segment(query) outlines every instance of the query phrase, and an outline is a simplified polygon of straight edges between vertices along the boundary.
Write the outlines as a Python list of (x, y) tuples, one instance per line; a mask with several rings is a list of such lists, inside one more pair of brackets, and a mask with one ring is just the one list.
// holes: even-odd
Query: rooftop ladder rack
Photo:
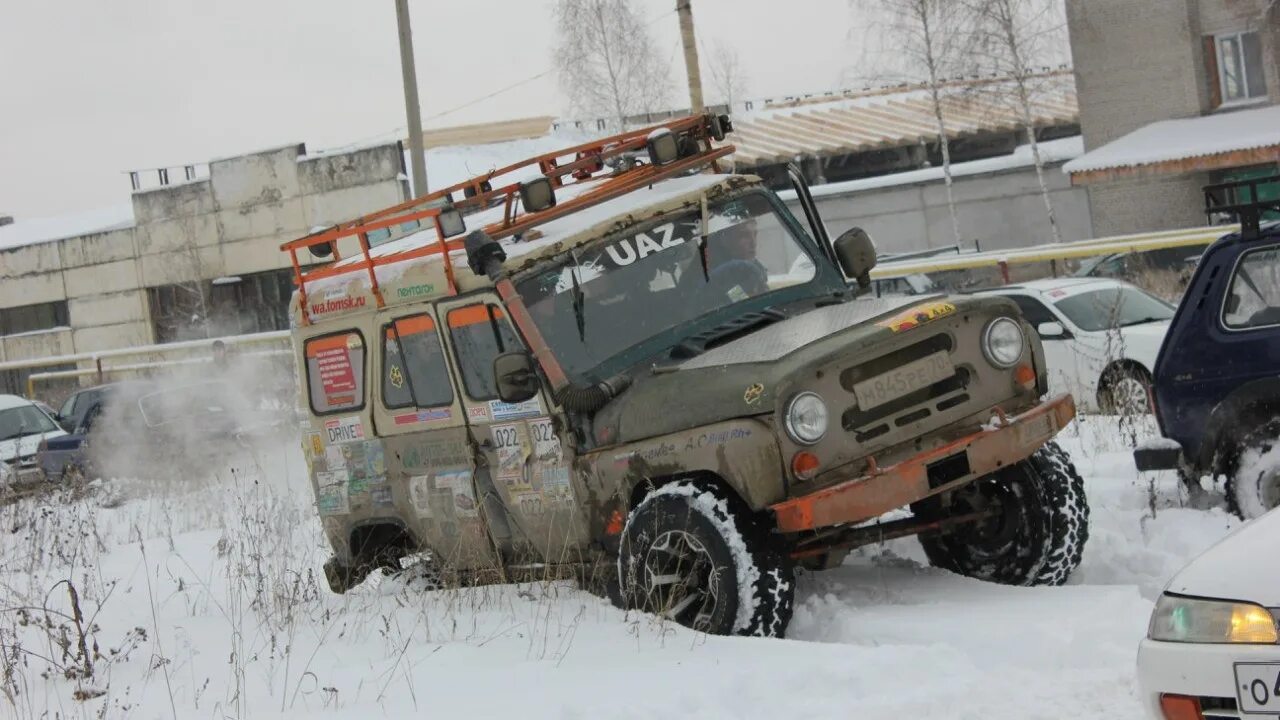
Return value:
[[(1241, 224), (1241, 236), (1245, 239), (1255, 239), (1260, 233), (1260, 226), (1264, 213), (1269, 212), (1280, 213), (1280, 175), (1262, 177), (1204, 186), (1205, 212), (1212, 223), (1216, 214), (1225, 214), (1231, 216)], [(1271, 199), (1260, 199), (1260, 188), (1263, 195), (1271, 195)]]
[[(378, 308), (386, 305), (374, 268), (416, 258), (441, 255), (450, 295), (457, 294), (454, 267), (447, 254), (462, 250), (466, 215), (501, 205), (503, 218), (482, 228), (494, 240), (520, 235), (533, 227), (643, 188), (658, 181), (710, 166), (718, 170), (718, 160), (734, 152), (733, 145), (713, 146), (733, 130), (728, 116), (707, 114), (678, 119), (540, 155), (283, 244), (280, 249), (290, 254), (304, 325), (312, 322), (306, 298), (308, 281), (365, 270)], [(404, 226), (435, 229), (435, 237), (409, 249), (371, 256), (369, 234)], [(337, 240), (353, 236), (358, 239), (361, 257), (358, 262), (342, 262)], [(536, 166), (539, 177), (494, 187), (495, 179)], [(297, 255), (303, 249), (318, 257), (332, 257), (330, 263), (304, 270)], [(562, 203), (555, 200), (558, 189), (590, 183), (591, 187)], [(516, 209), (517, 198), (522, 203), (523, 216)], [(453, 197), (461, 190), (463, 198)]]

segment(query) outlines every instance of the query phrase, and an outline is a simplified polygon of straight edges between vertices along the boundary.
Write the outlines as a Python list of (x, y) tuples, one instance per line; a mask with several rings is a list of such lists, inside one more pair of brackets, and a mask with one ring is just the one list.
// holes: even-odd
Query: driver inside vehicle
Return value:
[(721, 214), (712, 218), (709, 224), (712, 229), (707, 241), (707, 252), (708, 282), (704, 291), (721, 298), (725, 297), (736, 302), (768, 292), (768, 271), (758, 257), (758, 221), (739, 200), (726, 204), (721, 210)]

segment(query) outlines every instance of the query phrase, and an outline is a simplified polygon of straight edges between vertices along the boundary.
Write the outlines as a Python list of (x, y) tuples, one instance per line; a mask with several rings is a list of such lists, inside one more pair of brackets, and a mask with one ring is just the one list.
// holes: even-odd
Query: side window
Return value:
[(384, 405), (392, 409), (408, 407), (430, 408), (451, 405), (453, 400), (453, 392), (446, 362), (434, 319), (426, 314), (397, 319), (384, 327), (382, 392)]
[(1223, 310), (1223, 322), (1227, 328), (1239, 330), (1271, 326), (1280, 324), (1280, 245), (1245, 253), (1239, 262), (1230, 283)]
[(501, 309), (493, 305), (478, 304), (451, 310), (447, 316), (447, 322), (459, 370), (468, 396), (474, 400), (492, 400), (498, 398), (493, 373), (493, 363), (498, 354), (522, 348), (521, 344), (514, 334)]
[(58, 411), (59, 417), (64, 418), (68, 418), (72, 416), (72, 410), (78, 395), (72, 395), (66, 400)]
[(365, 349), (362, 335), (357, 331), (345, 331), (309, 339), (304, 346), (310, 403), (313, 413), (320, 415), (359, 409), (364, 407), (364, 383)]
[(1034, 327), (1047, 322), (1060, 322), (1059, 318), (1052, 313), (1044, 304), (1033, 298), (1020, 295), (1005, 295), (1017, 304), (1029, 323)]

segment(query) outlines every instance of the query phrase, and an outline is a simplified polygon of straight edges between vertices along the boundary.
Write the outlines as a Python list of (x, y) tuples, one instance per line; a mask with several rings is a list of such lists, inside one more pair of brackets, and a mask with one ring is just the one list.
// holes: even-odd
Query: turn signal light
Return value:
[(816, 455), (807, 451), (802, 451), (793, 456), (791, 465), (793, 473), (798, 479), (807, 480), (815, 476), (820, 468), (820, 462)]
[(1023, 364), (1018, 366), (1015, 372), (1015, 380), (1018, 385), (1026, 389), (1033, 389), (1036, 381), (1036, 374), (1029, 364)]
[(1165, 720), (1204, 720), (1198, 699), (1193, 697), (1168, 694), (1163, 694), (1160, 698), (1160, 707)]

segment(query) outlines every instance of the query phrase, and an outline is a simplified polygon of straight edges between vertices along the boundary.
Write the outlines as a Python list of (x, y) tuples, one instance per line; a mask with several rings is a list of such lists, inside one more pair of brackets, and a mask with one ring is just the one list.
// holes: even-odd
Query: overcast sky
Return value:
[[(178, 165), (294, 142), (316, 149), (373, 140), (405, 126), (393, 0), (65, 0), (53, 2), (4, 1), (0, 16), (0, 211), (30, 218), (129, 202), (128, 169)], [(441, 118), (436, 115), (551, 68), (552, 0), (410, 0), (424, 124), (432, 127), (561, 112), (566, 109), (553, 74)], [(700, 45), (727, 43), (739, 51), (751, 95), (761, 97), (837, 88), (845, 68), (857, 62), (859, 34), (848, 0), (693, 0)], [(670, 58), (676, 102), (686, 102), (674, 0), (636, 0), (653, 24), (656, 43)]]

